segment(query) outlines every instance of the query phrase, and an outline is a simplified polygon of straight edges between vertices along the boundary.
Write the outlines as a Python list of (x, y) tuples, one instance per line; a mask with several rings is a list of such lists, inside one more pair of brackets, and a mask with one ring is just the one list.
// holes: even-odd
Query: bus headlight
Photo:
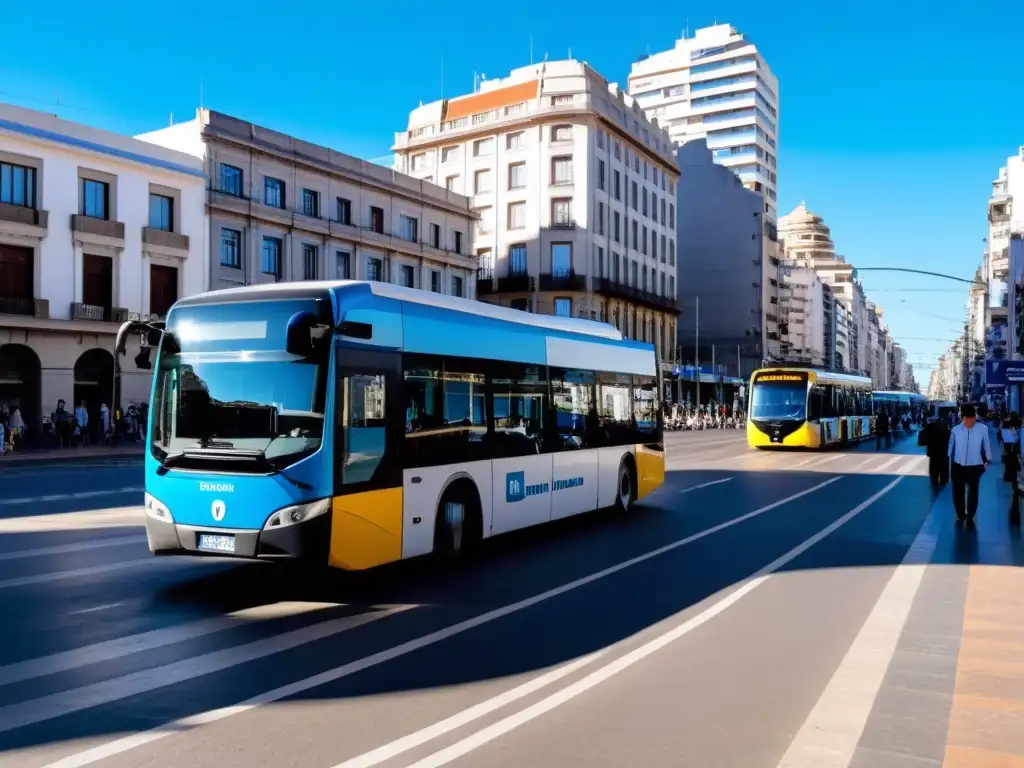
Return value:
[(284, 508), (277, 511), (272, 514), (265, 525), (264, 530), (281, 528), (299, 524), (320, 516), (330, 511), (332, 504), (332, 500), (328, 498)]
[(174, 523), (173, 518), (167, 506), (148, 493), (145, 493), (144, 500), (145, 511), (147, 515), (159, 521), (167, 523)]

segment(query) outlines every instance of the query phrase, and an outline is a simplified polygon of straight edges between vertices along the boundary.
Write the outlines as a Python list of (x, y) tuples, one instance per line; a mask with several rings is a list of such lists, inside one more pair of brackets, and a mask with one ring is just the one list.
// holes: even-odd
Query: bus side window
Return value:
[(659, 406), (657, 394), (657, 383), (655, 377), (647, 376), (632, 376), (632, 383), (634, 421), (637, 435), (636, 442), (647, 442), (652, 440), (658, 435), (658, 416)]
[(342, 435), (341, 454), (338, 458), (342, 484), (347, 485), (370, 482), (385, 455), (386, 443), (385, 374), (358, 374), (354, 373), (340, 379), (338, 418), (338, 427)]
[(597, 376), (597, 396), (596, 401), (598, 420), (598, 439), (603, 447), (634, 444), (633, 419), (631, 397), (631, 378), (627, 375), (599, 372)]
[(550, 374), (556, 435), (556, 450), (572, 450), (592, 447), (593, 435), (596, 425), (594, 415), (594, 389), (595, 375), (592, 371), (570, 370), (551, 368)]
[(811, 387), (809, 398), (808, 420), (816, 421), (823, 418), (823, 407), (824, 391), (821, 386), (815, 385)]
[(837, 402), (838, 392), (834, 385), (829, 384), (823, 388), (822, 407), (822, 418), (831, 418), (838, 415)]

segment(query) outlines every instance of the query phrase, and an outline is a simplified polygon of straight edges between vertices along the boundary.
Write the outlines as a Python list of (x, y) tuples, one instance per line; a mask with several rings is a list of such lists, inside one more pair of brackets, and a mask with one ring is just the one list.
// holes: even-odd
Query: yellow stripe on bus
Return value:
[(403, 489), (399, 487), (340, 496), (333, 498), (329, 565), (348, 570), (362, 570), (402, 559)]
[(638, 480), (637, 498), (641, 499), (648, 495), (664, 484), (665, 472), (665, 455), (663, 450), (656, 450), (643, 445), (635, 445), (635, 452)]

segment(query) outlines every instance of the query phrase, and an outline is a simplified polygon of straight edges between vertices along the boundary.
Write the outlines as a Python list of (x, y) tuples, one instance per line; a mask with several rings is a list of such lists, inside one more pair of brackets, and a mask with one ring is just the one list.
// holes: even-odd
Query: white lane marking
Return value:
[(700, 489), (717, 485), (728, 482), (734, 478), (732, 476), (720, 479), (703, 483), (680, 490), (678, 493), (683, 494)]
[(132, 493), (144, 493), (144, 487), (120, 487), (122, 488), (86, 491), (62, 494), (54, 494), (32, 497), (21, 497), (4, 499), (0, 498), (0, 505), (12, 505), (69, 500), (83, 499), (115, 494)]
[(0, 666), (0, 687), (17, 682), (66, 671), (172, 645), (243, 626), (247, 623), (271, 620), (336, 607), (342, 604), (283, 602), (245, 609), (219, 616), (139, 633), (23, 661)]
[(880, 464), (872, 469), (872, 473), (878, 473), (889, 468), (894, 466), (904, 460), (908, 458), (908, 456), (903, 454), (898, 454)]
[(111, 741), (69, 756), (50, 764), (45, 768), (78, 768), (182, 732), (206, 725), (315, 688), (403, 656), (566, 593), (759, 516), (830, 485), (839, 480), (837, 476), (748, 513), (716, 525), (646, 553), (509, 605), (498, 608), (340, 666), (257, 695), (238, 704), (200, 713)]
[(895, 570), (857, 636), (813, 709), (779, 764), (779, 768), (847, 768), (852, 759), (915, 599), (928, 564), (931, 560), (937, 543), (939, 523), (933, 507), (900, 565)]
[(40, 533), (85, 530), (115, 527), (141, 527), (144, 523), (144, 509), (140, 506), (129, 506), (87, 511), (68, 512), (51, 514), (0, 518), (0, 533)]
[(146, 536), (133, 536), (110, 537), (93, 541), (75, 543), (30, 549), (0, 554), (0, 562), (5, 561), (34, 557), (66, 554), (100, 548), (135, 545), (148, 543)]
[(191, 680), (318, 641), (408, 609), (414, 606), (387, 606), (382, 609), (326, 621), (241, 645), (230, 647), (92, 684), (0, 707), (0, 733), (31, 725)]
[(146, 558), (130, 560), (81, 568), (0, 580), (0, 589), (5, 589), (39, 584), (130, 569), (162, 562), (161, 558), (150, 557)]
[(623, 671), (706, 623), (740, 600), (766, 581), (770, 575), (801, 555), (860, 514), (899, 483), (903, 477), (897, 477), (887, 485), (825, 528), (754, 573), (748, 582), (680, 625), (658, 636), (542, 700), (487, 727), (409, 766), (409, 768), (437, 768), (456, 760), (483, 745), (556, 708)]
[(80, 615), (106, 610), (120, 606), (124, 604), (123, 602), (115, 602), (117, 603), (104, 604), (84, 609), (69, 612), (69, 615)]
[(534, 679), (425, 728), (339, 764), (333, 768), (370, 768), (472, 722), (539, 690), (567, 676), (604, 655), (605, 651), (598, 651), (555, 669)]

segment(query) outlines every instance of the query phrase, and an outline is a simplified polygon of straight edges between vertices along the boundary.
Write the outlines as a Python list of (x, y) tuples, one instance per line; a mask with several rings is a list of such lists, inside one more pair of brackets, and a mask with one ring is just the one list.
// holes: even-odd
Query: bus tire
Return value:
[(443, 559), (454, 559), (464, 556), (475, 548), (482, 538), (482, 517), (478, 491), (473, 483), (467, 480), (457, 480), (445, 490), (439, 502), (436, 513), (433, 552)]
[(625, 513), (630, 509), (636, 500), (637, 494), (636, 471), (631, 456), (623, 458), (618, 471), (614, 509), (620, 513)]

